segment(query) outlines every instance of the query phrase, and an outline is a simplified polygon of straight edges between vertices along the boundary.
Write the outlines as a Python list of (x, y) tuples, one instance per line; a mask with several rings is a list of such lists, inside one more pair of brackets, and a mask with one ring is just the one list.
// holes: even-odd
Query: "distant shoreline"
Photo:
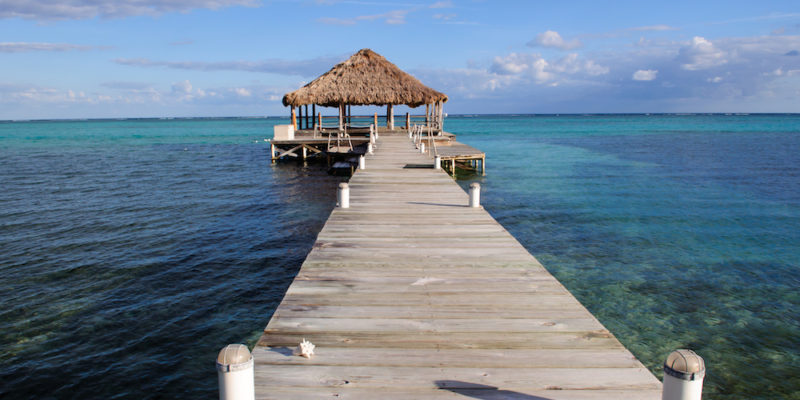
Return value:
[[(496, 113), (478, 114), (474, 113), (456, 114), (449, 114), (447, 118), (452, 118), (456, 117), (465, 118), (475, 118), (498, 117), (502, 118), (517, 117), (554, 117), (563, 116), (567, 117), (584, 116), (588, 117), (595, 116), (782, 116), (800, 116), (800, 113), (768, 113), (756, 112), (752, 113), (740, 112), (731, 113), (721, 112), (716, 113), (688, 112), (681, 112), (679, 113)], [(93, 121), (99, 122), (126, 121), (153, 121), (192, 120), (247, 120), (270, 119), (288, 119), (290, 116), (228, 116), (226, 117), (142, 117), (120, 118), (84, 118), (66, 119), (62, 118), (46, 119), (34, 119), (0, 120), (0, 123), (41, 122), (70, 122)]]

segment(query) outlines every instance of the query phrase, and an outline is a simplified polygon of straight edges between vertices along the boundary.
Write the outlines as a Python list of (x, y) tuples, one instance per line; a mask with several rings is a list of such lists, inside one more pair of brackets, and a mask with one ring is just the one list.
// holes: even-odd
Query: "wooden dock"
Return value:
[[(350, 181), (350, 209), (335, 208), (294, 280), (254, 349), (256, 399), (317, 399), (321, 398), (382, 399), (474, 398), (481, 399), (661, 399), (661, 383), (554, 278), (515, 239), (482, 208), (468, 208), (468, 195), (443, 171), (419, 166), (433, 163), (429, 155), (420, 154), (405, 136), (381, 136), (375, 154), (367, 157), (366, 169), (357, 171)], [(292, 355), (292, 349), (304, 339), (316, 344), (315, 357), (308, 359)]]

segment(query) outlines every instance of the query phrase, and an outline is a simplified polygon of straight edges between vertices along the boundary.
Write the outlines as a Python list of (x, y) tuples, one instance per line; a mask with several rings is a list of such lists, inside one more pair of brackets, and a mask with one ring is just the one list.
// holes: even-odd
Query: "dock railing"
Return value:
[[(379, 127), (388, 127), (388, 120), (386, 115), (378, 115), (377, 113), (372, 115), (352, 115), (344, 117), (342, 128), (346, 131), (365, 131), (373, 124)], [(436, 135), (441, 135), (443, 124), (436, 118), (429, 115), (412, 115), (408, 113), (404, 117), (395, 115), (394, 124), (395, 129), (404, 129), (409, 130), (415, 125), (422, 125), (426, 127), (430, 127)], [(321, 134), (333, 132), (339, 130), (339, 116), (335, 115), (324, 116), (319, 113), (314, 119), (312, 127), (315, 137), (320, 137)]]

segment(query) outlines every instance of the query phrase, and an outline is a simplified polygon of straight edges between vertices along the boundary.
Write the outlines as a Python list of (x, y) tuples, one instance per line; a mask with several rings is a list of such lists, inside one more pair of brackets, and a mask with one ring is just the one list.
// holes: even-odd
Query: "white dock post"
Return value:
[(364, 170), (365, 168), (365, 156), (360, 154), (358, 162), (359, 168), (360, 170)]
[(469, 207), (476, 208), (480, 207), (480, 184), (476, 182), (470, 183), (469, 198)]
[(420, 153), (425, 153), (425, 143), (420, 143)]
[(349, 208), (349, 186), (346, 182), (339, 183), (339, 188), (337, 194), (338, 208)]
[(254, 363), (253, 358), (246, 345), (239, 344), (230, 344), (220, 350), (216, 363), (216, 367), (218, 372), (219, 390), (219, 396), (220, 400), (254, 400)]
[(373, 154), (373, 145), (372, 143), (368, 143), (368, 152), (369, 154)]
[(441, 169), (441, 157), (438, 155), (436, 155), (434, 159), (434, 169), (439, 170)]
[(700, 400), (702, 396), (702, 389), (705, 372), (704, 360), (692, 350), (680, 349), (672, 352), (668, 357), (664, 365), (664, 373), (662, 395), (662, 400)]

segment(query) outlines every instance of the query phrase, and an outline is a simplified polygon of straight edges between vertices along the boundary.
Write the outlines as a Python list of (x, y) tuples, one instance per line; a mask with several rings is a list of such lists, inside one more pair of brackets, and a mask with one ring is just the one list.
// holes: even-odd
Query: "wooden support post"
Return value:
[(344, 123), (345, 105), (340, 103), (338, 109), (339, 107), (339, 120), (338, 118), (339, 126), (339, 131), (342, 131), (344, 128)]
[(303, 107), (302, 105), (298, 107), (298, 124), (297, 129), (303, 129)]
[(307, 149), (306, 145), (303, 145), (302, 150), (302, 159), (305, 160), (306, 160), (307, 156)]
[(297, 122), (296, 111), (294, 106), (292, 106), (291, 111), (291, 123), (293, 126), (296, 131), (297, 129)]
[(322, 126), (321, 113), (320, 111), (317, 115), (317, 124), (321, 131)]
[(430, 124), (429, 123), (429, 118), (430, 110), (429, 112), (430, 105), (428, 104), (426, 104), (425, 119), (426, 125)]
[(315, 104), (312, 104), (312, 115), (311, 113), (312, 121), (312, 129), (316, 130), (317, 124), (316, 116), (317, 114), (315, 108)]
[(442, 135), (444, 130), (443, 126), (444, 120), (443, 106), (443, 102), (439, 101), (439, 110), (438, 114), (439, 122), (439, 127), (440, 131), (439, 134)]
[(407, 130), (410, 129), (410, 113), (407, 112), (406, 114), (405, 123), (405, 127)]
[(276, 147), (275, 145), (271, 143), (270, 147), (271, 149), (270, 157), (272, 162), (274, 163), (276, 161), (275, 157)]
[(486, 174), (485, 160), (485, 156), (483, 157), (482, 158), (481, 163), (482, 175), (485, 176)]
[(377, 112), (375, 112), (373, 118), (373, 124), (376, 130), (377, 130), (378, 124), (378, 116)]
[(393, 106), (392, 104), (388, 104), (387, 107), (387, 127), (391, 130), (393, 129), (394, 125)]

